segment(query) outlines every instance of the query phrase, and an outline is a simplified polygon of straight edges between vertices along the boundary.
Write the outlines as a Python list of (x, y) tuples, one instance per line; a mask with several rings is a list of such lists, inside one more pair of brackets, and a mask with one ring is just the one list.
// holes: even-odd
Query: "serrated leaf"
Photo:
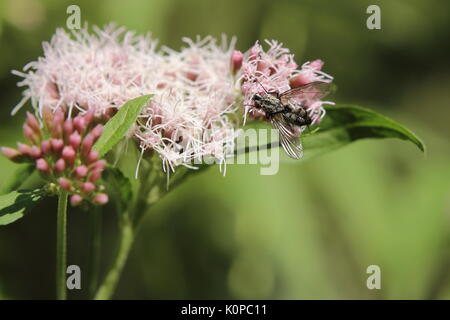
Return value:
[[(425, 146), (421, 140), (412, 132), (404, 126), (397, 122), (369, 109), (351, 105), (336, 105), (325, 107), (327, 113), (316, 132), (309, 134), (307, 130), (301, 138), (304, 151), (304, 159), (309, 158), (339, 148), (357, 140), (369, 138), (381, 139), (382, 138), (396, 138), (409, 141), (416, 145), (421, 151), (425, 152)], [(269, 124), (263, 121), (254, 121), (245, 127), (248, 128), (270, 128)], [(258, 148), (270, 148), (272, 143), (262, 146), (250, 146), (245, 149), (248, 152), (254, 151)], [(315, 125), (310, 129), (315, 131)]]
[(104, 128), (103, 133), (93, 147), (93, 149), (98, 151), (102, 156), (112, 149), (126, 134), (130, 128), (134, 125), (142, 109), (148, 102), (152, 95), (145, 95), (131, 100), (124, 104), (118, 111), (106, 124)]
[(5, 179), (0, 188), (0, 194), (4, 194), (16, 189), (20, 187), (24, 182), (32, 173), (35, 169), (35, 165), (29, 164), (23, 164), (21, 165), (17, 165), (17, 166), (14, 171), (9, 175), (7, 179)]
[(0, 196), (0, 225), (6, 225), (11, 223), (23, 217), (26, 211), (36, 204), (38, 202), (44, 198), (45, 192), (41, 189), (37, 189), (33, 190), (24, 190), (14, 191)]

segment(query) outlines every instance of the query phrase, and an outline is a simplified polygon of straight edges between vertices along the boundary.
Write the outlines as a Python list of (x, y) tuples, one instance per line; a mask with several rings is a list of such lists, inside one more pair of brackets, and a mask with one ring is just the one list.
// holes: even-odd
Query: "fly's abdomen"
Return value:
[(295, 125), (300, 126), (309, 125), (311, 124), (311, 120), (309, 116), (305, 113), (304, 115), (302, 112), (298, 112), (288, 111), (290, 112), (286, 112), (283, 114), (286, 121)]

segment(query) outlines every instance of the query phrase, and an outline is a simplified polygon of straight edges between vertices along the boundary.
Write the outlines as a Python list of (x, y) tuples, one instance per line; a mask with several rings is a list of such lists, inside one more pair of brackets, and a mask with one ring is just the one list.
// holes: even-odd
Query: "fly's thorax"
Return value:
[(273, 95), (269, 94), (264, 94), (258, 102), (260, 108), (264, 111), (269, 114), (283, 111), (284, 107), (280, 99), (277, 97)]

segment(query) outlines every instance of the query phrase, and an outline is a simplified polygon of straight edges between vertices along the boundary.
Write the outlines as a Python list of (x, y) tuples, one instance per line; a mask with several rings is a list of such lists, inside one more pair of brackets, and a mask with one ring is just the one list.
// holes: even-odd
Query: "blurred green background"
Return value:
[[(429, 150), (425, 158), (412, 144), (394, 140), (365, 140), (299, 165), (283, 164), (276, 176), (260, 176), (258, 166), (229, 166), (226, 177), (222, 177), (217, 167), (193, 177), (162, 200), (144, 222), (114, 297), (128, 299), (220, 299), (391, 299), (450, 298), (450, 148), (449, 144), (450, 90), (449, 2), (436, 0), (364, 1), (243, 1), (239, 0), (217, 1), (134, 0), (120, 1), (0, 0), (0, 145), (12, 146), (20, 138), (24, 110), (13, 118), (8, 114), (21, 97), (21, 90), (15, 86), (18, 78), (9, 73), (42, 55), (41, 41), (49, 40), (56, 28), (65, 26), (67, 5), (77, 3), (81, 8), (81, 19), (92, 25), (102, 25), (112, 21), (142, 33), (149, 31), (165, 45), (179, 49), (183, 36), (228, 34), (238, 36), (237, 48), (245, 52), (257, 39), (273, 38), (282, 42), (295, 53), (297, 62), (320, 58), (326, 62), (324, 70), (334, 76), (339, 89), (333, 98), (336, 102), (357, 104), (375, 109), (408, 126), (425, 141)], [(22, 220), (0, 229), (0, 298), (54, 298), (55, 216), (56, 199), (47, 199)], [(69, 214), (69, 264), (81, 265), (82, 273), (87, 267), (87, 213), (71, 210)], [(104, 212), (103, 267), (109, 264), (116, 237), (114, 213)], [(368, 290), (366, 268), (373, 263), (381, 268), (382, 290)], [(371, 3), (381, 6), (381, 30), (368, 30), (366, 9)], [(0, 157), (0, 179), (7, 177), (15, 165)], [(86, 290), (68, 292), (70, 298), (84, 298)]]

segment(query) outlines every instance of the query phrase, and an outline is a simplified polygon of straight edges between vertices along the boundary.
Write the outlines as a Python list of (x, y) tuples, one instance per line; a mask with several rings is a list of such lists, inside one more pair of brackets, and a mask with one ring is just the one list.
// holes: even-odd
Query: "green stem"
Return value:
[(124, 220), (121, 224), (120, 230), (119, 245), (118, 251), (116, 257), (112, 266), (108, 272), (104, 281), (97, 292), (95, 299), (100, 300), (105, 300), (110, 298), (114, 292), (126, 261), (133, 243), (134, 239), (134, 231), (131, 222), (128, 220)]
[(119, 244), (117, 253), (113, 263), (108, 272), (105, 279), (98, 290), (95, 299), (102, 300), (109, 299), (113, 294), (118, 282), (134, 241), (137, 229), (138, 229), (143, 216), (149, 209), (148, 196), (151, 189), (154, 184), (156, 177), (152, 177), (152, 167), (144, 169), (140, 177), (142, 182), (139, 191), (135, 200), (127, 212), (119, 212), (119, 227), (120, 231), (119, 240)]
[(56, 250), (57, 254), (56, 261), (56, 289), (57, 299), (62, 300), (66, 300), (66, 256), (67, 228), (67, 205), (68, 193), (62, 189), (59, 194), (57, 216), (57, 245)]
[(102, 218), (102, 213), (99, 207), (95, 207), (92, 212), (88, 212), (90, 221), (91, 236), (90, 243), (90, 264), (89, 295), (93, 298), (98, 286), (98, 281), (100, 269), (101, 246), (101, 242), (102, 224), (101, 226)]

